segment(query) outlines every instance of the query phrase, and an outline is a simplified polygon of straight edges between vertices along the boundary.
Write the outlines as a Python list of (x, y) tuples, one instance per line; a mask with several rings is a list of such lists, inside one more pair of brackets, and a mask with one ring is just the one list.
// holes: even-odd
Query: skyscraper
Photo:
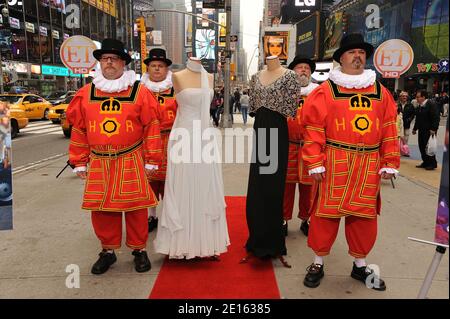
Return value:
[[(155, 30), (162, 30), (162, 42), (167, 51), (167, 55), (173, 62), (175, 68), (181, 67), (185, 63), (186, 51), (184, 45), (184, 14), (175, 13), (157, 12), (156, 15), (156, 23)], [(154, 0), (153, 5), (155, 9), (168, 9), (186, 12), (185, 0)]]

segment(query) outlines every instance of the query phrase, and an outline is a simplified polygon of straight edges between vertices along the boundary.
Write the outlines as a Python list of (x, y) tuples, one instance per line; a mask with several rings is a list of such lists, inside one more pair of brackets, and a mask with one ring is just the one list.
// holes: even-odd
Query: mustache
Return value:
[(354, 58), (352, 62), (353, 63), (354, 62), (358, 62), (362, 63), (362, 60), (358, 57), (356, 58)]

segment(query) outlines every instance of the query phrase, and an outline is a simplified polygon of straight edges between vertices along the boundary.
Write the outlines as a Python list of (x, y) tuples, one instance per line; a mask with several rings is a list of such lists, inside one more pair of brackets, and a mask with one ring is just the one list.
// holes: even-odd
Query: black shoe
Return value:
[(319, 264), (315, 264), (313, 263), (306, 269), (307, 273), (305, 277), (303, 282), (305, 286), (311, 288), (315, 288), (319, 286), (321, 280), (324, 276), (324, 269), (323, 271), (324, 266)]
[[(361, 267), (358, 268), (354, 262), (353, 264), (353, 268), (351, 273), (351, 277), (362, 282), (369, 288), (379, 291), (385, 291), (386, 287), (385, 283), (381, 278), (377, 278), (377, 276), (374, 272), (374, 270), (370, 269), (365, 266)], [(369, 285), (367, 285), (366, 281), (369, 276), (371, 276), (371, 278), (369, 278)]]
[(135, 270), (138, 272), (145, 272), (150, 270), (151, 268), (151, 264), (146, 251), (133, 250), (132, 255), (134, 256)]
[(284, 221), (283, 228), (283, 230), (285, 237), (288, 236), (288, 222), (286, 221)]
[(416, 168), (425, 168), (425, 163), (422, 162), (420, 165), (416, 165)]
[(309, 223), (306, 219), (304, 222), (303, 220), (300, 227), (300, 231), (304, 233), (303, 234), (307, 237), (309, 232)]
[(427, 166), (426, 168), (425, 166), (425, 170), (433, 170), (437, 168), (438, 167), (432, 166)]
[(158, 218), (152, 217), (151, 216), (148, 220), (148, 232), (152, 232), (153, 230), (157, 228), (158, 224)]
[(99, 275), (104, 273), (108, 270), (111, 265), (115, 263), (117, 259), (115, 253), (109, 253), (105, 251), (107, 250), (103, 250), (103, 251), (99, 253), (99, 258), (96, 262), (92, 267), (91, 272), (93, 274)]

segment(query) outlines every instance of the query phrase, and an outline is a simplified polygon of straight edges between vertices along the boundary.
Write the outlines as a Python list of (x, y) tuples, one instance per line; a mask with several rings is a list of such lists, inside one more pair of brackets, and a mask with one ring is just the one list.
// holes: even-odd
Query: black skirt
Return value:
[[(277, 112), (262, 107), (257, 110), (254, 125), (255, 134), (253, 144), (252, 161), (250, 168), (246, 207), (246, 213), (249, 235), (246, 245), (247, 252), (259, 257), (276, 257), (287, 254), (283, 229), (283, 203), (288, 157), (288, 130), (286, 117)], [(277, 134), (271, 134), (271, 128), (275, 130)]]

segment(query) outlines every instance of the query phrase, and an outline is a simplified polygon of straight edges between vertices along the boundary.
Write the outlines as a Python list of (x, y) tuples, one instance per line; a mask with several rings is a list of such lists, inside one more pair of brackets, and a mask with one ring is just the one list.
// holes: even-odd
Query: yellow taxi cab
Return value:
[(17, 107), (23, 110), (25, 114), (28, 119), (48, 119), (48, 114), (52, 104), (43, 98), (39, 96), (32, 94), (0, 94), (0, 101), (7, 102), (13, 107)]
[(20, 130), (21, 129), (27, 126), (29, 121), (25, 114), (25, 110), (24, 112), (21, 108), (11, 107), (10, 110), (11, 135), (12, 139), (16, 137)]
[(68, 122), (67, 118), (66, 117), (66, 112), (64, 112), (60, 117), (60, 121), (62, 130), (65, 137), (70, 138), (71, 134), (71, 126)]
[(73, 95), (67, 97), (66, 98), (61, 104), (51, 107), (48, 114), (48, 119), (52, 121), (54, 124), (61, 123), (61, 115), (65, 113), (69, 104), (73, 97)]

